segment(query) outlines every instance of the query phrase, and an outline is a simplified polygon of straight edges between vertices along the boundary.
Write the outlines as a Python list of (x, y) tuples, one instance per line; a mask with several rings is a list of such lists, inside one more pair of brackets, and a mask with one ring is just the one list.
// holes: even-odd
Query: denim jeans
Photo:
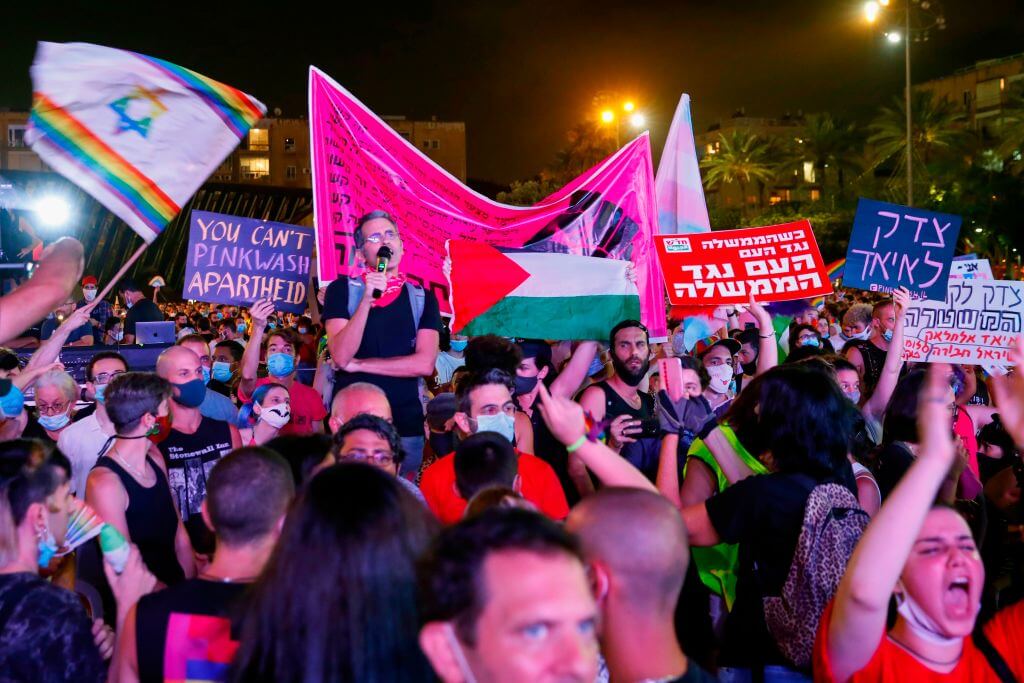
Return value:
[[(812, 683), (812, 678), (798, 671), (783, 666), (773, 665), (768, 665), (763, 667), (764, 674), (762, 680), (766, 683)], [(718, 680), (722, 683), (752, 683), (756, 680), (751, 669), (724, 667), (718, 670)]]
[(402, 448), (405, 454), (405, 458), (402, 464), (400, 475), (411, 481), (415, 482), (422, 462), (425, 443), (425, 436), (415, 436), (401, 437)]

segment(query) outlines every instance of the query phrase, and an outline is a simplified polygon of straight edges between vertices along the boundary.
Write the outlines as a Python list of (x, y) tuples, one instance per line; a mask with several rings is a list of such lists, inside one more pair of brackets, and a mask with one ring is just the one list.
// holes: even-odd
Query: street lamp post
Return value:
[[(636, 105), (632, 100), (623, 100), (619, 106), (606, 106), (600, 110), (599, 120), (605, 124), (614, 124), (616, 151), (621, 146), (621, 121), (624, 115), (629, 115), (629, 125), (638, 130), (644, 127), (646, 120), (645, 116), (637, 110)], [(596, 105), (607, 105), (609, 101), (617, 99), (614, 95), (606, 92), (600, 92), (594, 99)], [(620, 108), (622, 113), (615, 110)]]
[[(945, 19), (940, 8), (932, 9), (930, 0), (904, 0), (905, 29), (902, 36), (896, 32), (890, 32), (885, 35), (891, 44), (898, 42), (902, 39), (904, 43), (905, 73), (905, 110), (906, 146), (905, 154), (907, 191), (906, 205), (913, 206), (913, 133), (911, 88), (912, 84), (911, 73), (911, 39), (916, 31), (915, 41), (921, 40), (928, 41), (928, 31), (935, 26), (940, 30), (945, 29)], [(865, 17), (869, 23), (874, 23), (884, 7), (889, 6), (890, 0), (870, 0), (864, 7)], [(912, 24), (912, 3), (918, 4), (921, 10), (931, 14), (932, 22), (915, 30)]]

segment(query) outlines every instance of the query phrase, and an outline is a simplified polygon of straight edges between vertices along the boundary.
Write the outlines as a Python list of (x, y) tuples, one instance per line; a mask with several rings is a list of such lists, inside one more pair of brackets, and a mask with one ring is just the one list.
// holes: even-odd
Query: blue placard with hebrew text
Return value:
[(901, 286), (906, 287), (914, 298), (944, 301), (946, 297), (951, 263), (963, 219), (957, 216), (861, 198), (858, 204), (847, 254), (843, 286), (873, 291), (889, 292)]

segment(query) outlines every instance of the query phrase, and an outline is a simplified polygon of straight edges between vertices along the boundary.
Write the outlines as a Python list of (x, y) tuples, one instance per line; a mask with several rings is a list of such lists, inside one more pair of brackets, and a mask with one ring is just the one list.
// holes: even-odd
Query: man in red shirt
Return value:
[[(287, 328), (272, 328), (263, 344), (268, 317), (274, 313), (273, 303), (269, 301), (256, 301), (250, 310), (252, 322), (251, 335), (242, 359), (241, 378), (238, 389), (238, 397), (244, 402), (250, 402), (253, 391), (259, 386), (270, 383), (278, 383), (288, 388), (290, 396), (291, 420), (281, 431), (280, 435), (306, 435), (325, 432), (323, 422), (328, 415), (322, 399), (316, 390), (298, 381), (296, 376), (297, 352), (300, 343), (295, 332)], [(257, 372), (261, 351), (265, 348), (268, 377), (257, 379)]]
[[(458, 406), (454, 419), (460, 437), (484, 431), (497, 432), (514, 444), (514, 426), (515, 404), (512, 398), (512, 377), (502, 370), (491, 369), (483, 372), (470, 375), (462, 382), (457, 396)], [(535, 505), (540, 512), (556, 520), (563, 520), (568, 514), (567, 502), (557, 477), (550, 465), (533, 455), (517, 452), (520, 494)], [(420, 486), (430, 508), (444, 524), (453, 524), (461, 519), (467, 503), (458, 493), (455, 480), (454, 454), (448, 454), (429, 466), (421, 476)]]

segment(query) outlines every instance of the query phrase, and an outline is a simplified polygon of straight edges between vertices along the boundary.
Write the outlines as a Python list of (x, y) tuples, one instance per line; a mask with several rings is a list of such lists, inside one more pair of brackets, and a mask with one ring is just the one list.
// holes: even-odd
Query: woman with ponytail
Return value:
[(251, 401), (243, 405), (239, 412), (237, 424), (242, 443), (247, 446), (260, 446), (277, 437), (281, 429), (290, 421), (291, 415), (289, 389), (281, 384), (271, 383), (259, 386), (253, 393)]

